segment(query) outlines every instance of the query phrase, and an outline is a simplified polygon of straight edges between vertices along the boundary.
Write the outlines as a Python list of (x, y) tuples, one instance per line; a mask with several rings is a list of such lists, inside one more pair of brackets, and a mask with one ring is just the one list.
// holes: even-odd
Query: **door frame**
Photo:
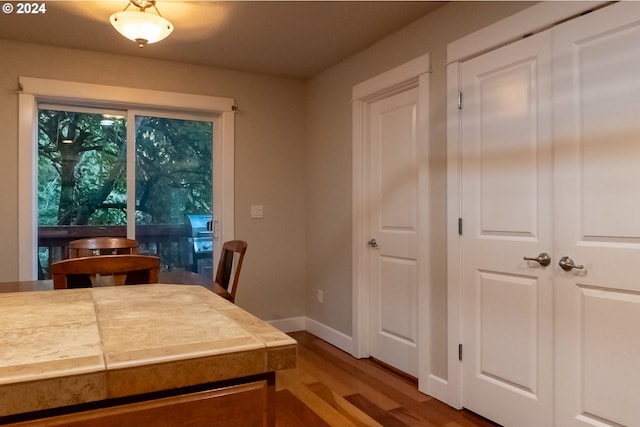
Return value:
[(352, 355), (361, 358), (370, 356), (369, 326), (370, 314), (369, 272), (370, 256), (369, 245), (370, 220), (368, 208), (369, 180), (369, 152), (367, 115), (370, 103), (384, 97), (413, 88), (418, 88), (417, 123), (417, 133), (419, 165), (418, 178), (418, 201), (419, 205), (418, 220), (419, 245), (418, 250), (418, 326), (418, 370), (419, 390), (428, 393), (428, 380), (430, 373), (430, 304), (428, 219), (429, 203), (429, 98), (430, 54), (426, 54), (354, 86), (352, 92), (352, 121), (353, 125), (352, 146), (353, 175), (352, 180), (353, 201), (352, 210), (352, 311)]
[(462, 343), (462, 243), (459, 231), (459, 218), (461, 218), (461, 146), (459, 96), (460, 83), (459, 78), (460, 63), (488, 51), (518, 40), (527, 35), (544, 30), (557, 23), (575, 17), (588, 10), (596, 8), (606, 2), (542, 2), (455, 41), (447, 45), (447, 237), (447, 355), (448, 371), (446, 403), (455, 408), (462, 408), (462, 366), (459, 357), (459, 347)]

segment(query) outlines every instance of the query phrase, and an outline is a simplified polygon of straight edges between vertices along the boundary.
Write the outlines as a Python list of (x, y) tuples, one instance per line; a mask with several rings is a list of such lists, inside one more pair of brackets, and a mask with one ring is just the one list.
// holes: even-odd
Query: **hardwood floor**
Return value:
[(307, 332), (297, 332), (289, 334), (299, 343), (298, 363), (296, 368), (278, 372), (276, 383), (276, 427), (496, 427), (497, 425), (477, 415), (465, 410), (458, 411), (437, 400), (419, 392), (415, 382), (396, 373), (369, 359), (356, 359), (324, 341)]

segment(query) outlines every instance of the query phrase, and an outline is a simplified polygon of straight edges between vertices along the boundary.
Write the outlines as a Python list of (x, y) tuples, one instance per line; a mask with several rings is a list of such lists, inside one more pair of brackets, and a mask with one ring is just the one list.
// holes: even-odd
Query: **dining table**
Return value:
[[(199, 285), (204, 287), (224, 298), (231, 301), (231, 294), (220, 285), (207, 277), (191, 271), (180, 269), (160, 272), (158, 282), (168, 284), (191, 285)], [(53, 290), (53, 282), (50, 278), (45, 280), (14, 281), (0, 282), (0, 293), (15, 292), (23, 292), (36, 291)]]
[(134, 427), (150, 425), (157, 427), (187, 427), (198, 425), (275, 427), (276, 372), (295, 367), (297, 358), (297, 343), (293, 338), (222, 297), (226, 291), (207, 278), (188, 271), (161, 272), (158, 283), (127, 286), (100, 286), (88, 288), (54, 290), (50, 280), (0, 282), (0, 425), (15, 427), (39, 426), (60, 427)]

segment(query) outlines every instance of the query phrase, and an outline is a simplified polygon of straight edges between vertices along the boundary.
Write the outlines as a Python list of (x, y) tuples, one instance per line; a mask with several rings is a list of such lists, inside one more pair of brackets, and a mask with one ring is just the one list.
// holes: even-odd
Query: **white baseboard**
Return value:
[(350, 354), (353, 354), (352, 347), (352, 337), (314, 320), (307, 317), (298, 317), (294, 318), (272, 320), (267, 322), (276, 328), (285, 333), (303, 330), (307, 331), (340, 349)]
[[(353, 339), (349, 336), (317, 321), (304, 316), (292, 318), (274, 320), (266, 322), (285, 333), (305, 330), (340, 349), (350, 354), (354, 355), (353, 348)], [(448, 381), (437, 376), (433, 375), (429, 375), (427, 380), (426, 389), (420, 391), (448, 404)]]
[(352, 337), (314, 320), (307, 317), (306, 322), (306, 330), (327, 342), (344, 351), (350, 354), (353, 354), (353, 341)]
[(268, 323), (277, 329), (285, 333), (294, 332), (304, 330), (306, 330), (306, 317), (294, 317), (296, 318), (291, 318), (272, 320), (266, 322)]

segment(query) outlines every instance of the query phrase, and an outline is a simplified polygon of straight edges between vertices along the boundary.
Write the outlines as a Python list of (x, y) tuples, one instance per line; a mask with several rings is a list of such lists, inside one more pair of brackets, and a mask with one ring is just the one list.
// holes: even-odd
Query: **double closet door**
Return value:
[(628, 426), (640, 424), (640, 333), (636, 332), (640, 325), (640, 3), (627, 2), (608, 6), (460, 64), (460, 86), (463, 98), (461, 114), (462, 304), (463, 319), (462, 405), (505, 426)]

